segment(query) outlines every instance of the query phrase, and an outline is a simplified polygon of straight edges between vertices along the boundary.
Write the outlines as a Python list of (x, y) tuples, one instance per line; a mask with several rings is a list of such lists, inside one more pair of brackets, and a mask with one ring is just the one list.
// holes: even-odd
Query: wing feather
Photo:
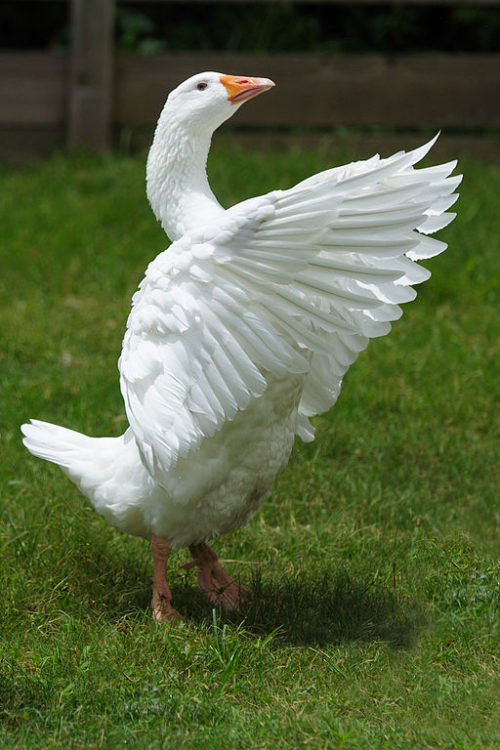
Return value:
[(275, 191), (231, 207), (217, 226), (207, 226), (179, 240), (152, 262), (134, 299), (120, 362), (121, 384), (129, 420), (148, 467), (161, 482), (177, 459), (189, 452), (264, 393), (270, 380), (292, 373), (305, 374), (296, 432), (309, 441), (315, 434), (307, 419), (331, 407), (339, 394), (344, 373), (372, 337), (388, 334), (391, 322), (401, 316), (400, 305), (416, 297), (412, 286), (429, 278), (429, 272), (414, 261), (440, 254), (447, 245), (426, 235), (446, 226), (456, 215), (447, 211), (455, 203), (460, 176), (450, 176), (456, 162), (418, 169), (412, 166), (424, 157), (436, 139), (420, 148), (384, 159), (377, 157), (315, 174), (289, 190)]

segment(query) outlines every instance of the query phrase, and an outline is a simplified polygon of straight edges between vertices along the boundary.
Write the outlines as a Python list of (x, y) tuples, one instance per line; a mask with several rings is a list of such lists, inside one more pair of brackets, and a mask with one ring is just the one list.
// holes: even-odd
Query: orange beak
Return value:
[(228, 100), (233, 104), (238, 104), (248, 100), (270, 89), (275, 85), (273, 81), (267, 78), (260, 78), (254, 77), (252, 78), (228, 75), (222, 75), (220, 78), (221, 83), (224, 85), (228, 93)]

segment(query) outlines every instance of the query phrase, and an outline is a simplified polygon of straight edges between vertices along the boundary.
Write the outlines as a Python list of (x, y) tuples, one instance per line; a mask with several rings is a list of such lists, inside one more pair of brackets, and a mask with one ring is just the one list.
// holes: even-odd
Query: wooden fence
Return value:
[[(194, 52), (147, 55), (115, 53), (113, 47), (113, 19), (115, 0), (67, 0), (71, 5), (71, 47), (67, 55), (44, 52), (0, 52), (0, 156), (14, 151), (30, 153), (55, 147), (81, 145), (98, 150), (109, 148), (118, 131), (152, 128), (168, 91), (187, 76), (205, 69), (272, 77), (278, 85), (271, 97), (263, 97), (238, 112), (235, 124), (267, 129), (296, 127), (329, 128), (338, 126), (404, 128), (441, 128), (470, 133), (500, 129), (500, 54), (448, 54), (428, 53), (390, 56), (381, 54), (351, 55), (309, 53), (267, 54)], [(441, 4), (500, 5), (500, 0), (482, 0), (476, 3), (464, 0), (440, 0)], [(357, 0), (353, 4), (374, 3), (378, 0)], [(423, 4), (432, 0), (398, 0)], [(329, 0), (339, 3), (350, 0)]]

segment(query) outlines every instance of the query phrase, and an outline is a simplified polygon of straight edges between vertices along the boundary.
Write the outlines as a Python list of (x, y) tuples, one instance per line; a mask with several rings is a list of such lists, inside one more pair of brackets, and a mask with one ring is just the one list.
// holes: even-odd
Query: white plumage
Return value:
[(206, 73), (190, 78), (171, 93), (160, 117), (148, 161), (147, 180), (150, 205), (174, 243), (151, 263), (134, 298), (120, 357), (120, 383), (130, 427), (120, 438), (91, 438), (67, 429), (35, 420), (23, 426), (25, 446), (35, 455), (58, 464), (108, 521), (127, 533), (152, 538), (155, 564), (153, 609), (155, 618), (171, 621), (180, 617), (171, 605), (163, 567), (170, 547), (189, 546), (199, 572), (199, 579), (212, 601), (232, 608), (240, 603), (244, 593), (222, 570), (206, 541), (243, 523), (262, 502), (275, 478), (287, 463), (296, 433), (306, 441), (315, 437), (309, 418), (330, 408), (338, 397), (344, 373), (372, 337), (384, 335), (401, 313), (399, 305), (416, 297), (412, 287), (431, 275), (414, 261), (440, 254), (447, 245), (427, 236), (450, 223), (460, 176), (450, 177), (456, 162), (414, 170), (436, 139), (411, 152), (353, 163), (317, 174), (289, 189), (274, 191), (223, 210), (209, 187), (205, 168), (212, 132), (246, 100), (273, 86), (272, 81)]

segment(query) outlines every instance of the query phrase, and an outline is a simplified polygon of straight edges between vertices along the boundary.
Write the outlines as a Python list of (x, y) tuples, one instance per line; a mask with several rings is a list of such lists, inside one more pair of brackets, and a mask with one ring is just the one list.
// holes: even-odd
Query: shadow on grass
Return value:
[[(383, 641), (395, 648), (407, 648), (412, 645), (425, 622), (422, 610), (413, 602), (403, 599), (385, 587), (351, 578), (346, 571), (340, 571), (334, 578), (330, 574), (304, 580), (282, 578), (278, 581), (263, 581), (259, 576), (255, 577), (251, 587), (252, 601), (244, 615), (243, 628), (259, 636), (265, 636), (277, 630), (278, 634), (274, 642), (278, 645), (323, 645), (348, 641)], [(176, 605), (194, 622), (212, 619), (211, 611), (201, 594), (188, 587), (180, 587), (173, 590)], [(238, 624), (243, 620), (240, 615), (223, 615), (226, 621)]]
[[(221, 613), (222, 621), (241, 626), (250, 634), (263, 637), (277, 630), (276, 645), (321, 645), (351, 641), (383, 641), (395, 648), (407, 648), (413, 643), (425, 621), (421, 608), (414, 602), (378, 583), (350, 576), (346, 570), (340, 570), (333, 577), (330, 572), (298, 579), (284, 576), (268, 580), (256, 575), (250, 585), (251, 603), (243, 613), (231, 614)], [(141, 613), (149, 617), (151, 592), (149, 567), (123, 551), (111, 557), (107, 548), (96, 545), (85, 562), (84, 570), (61, 571), (68, 583), (58, 587), (55, 606), (78, 619), (88, 617), (114, 623)], [(197, 585), (195, 576), (186, 573), (185, 582), (177, 582), (172, 586), (173, 602), (176, 608), (194, 624), (208, 624), (212, 622), (212, 609)]]

